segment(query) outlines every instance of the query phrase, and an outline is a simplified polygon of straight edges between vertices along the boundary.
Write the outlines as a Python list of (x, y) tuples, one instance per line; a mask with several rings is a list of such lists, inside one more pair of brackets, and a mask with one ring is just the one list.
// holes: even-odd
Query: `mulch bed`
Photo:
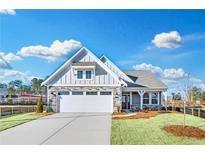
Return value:
[(160, 114), (169, 113), (177, 113), (181, 114), (181, 113), (174, 111), (140, 111), (142, 112), (137, 112), (136, 114), (128, 116), (123, 116), (123, 113), (122, 116), (113, 117), (112, 119), (119, 120), (134, 119), (138, 119), (143, 118), (147, 119), (151, 117), (154, 117)]
[(54, 114), (56, 112), (48, 112), (38, 113), (34, 112), (33, 114), (38, 115), (46, 116)]
[(113, 112), (112, 116), (113, 115), (127, 115), (129, 113), (123, 112)]
[(166, 126), (162, 128), (164, 130), (169, 133), (170, 133), (175, 136), (183, 136), (192, 137), (197, 139), (201, 139), (205, 138), (205, 131), (201, 129), (196, 127), (188, 126), (183, 127), (183, 125), (169, 125), (171, 126)]

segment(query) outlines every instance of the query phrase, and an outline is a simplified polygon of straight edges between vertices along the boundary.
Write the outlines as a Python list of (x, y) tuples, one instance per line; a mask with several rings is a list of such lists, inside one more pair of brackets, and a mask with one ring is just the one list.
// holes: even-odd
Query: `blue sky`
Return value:
[[(39, 77), (44, 78), (51, 73), (62, 64), (73, 50), (77, 50), (81, 46), (86, 46), (98, 56), (104, 54), (122, 69), (146, 69), (150, 70), (161, 78), (165, 82), (169, 84), (189, 74), (197, 85), (205, 89), (205, 42), (205, 10), (13, 10), (13, 12), (4, 11), (0, 11), (0, 55), (4, 60), (0, 59), (0, 78), (1, 82), (7, 82), (13, 79), (19, 78), (24, 80), (28, 80), (33, 77)], [(6, 65), (12, 67), (9, 72)], [(62, 53), (60, 49), (66, 50)], [(39, 53), (39, 48), (42, 49)]]

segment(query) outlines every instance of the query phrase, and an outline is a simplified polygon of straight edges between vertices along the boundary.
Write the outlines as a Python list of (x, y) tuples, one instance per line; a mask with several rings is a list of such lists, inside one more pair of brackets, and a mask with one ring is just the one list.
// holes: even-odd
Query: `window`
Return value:
[(91, 79), (91, 73), (93, 73), (89, 70), (90, 71), (86, 71), (86, 79)]
[(86, 95), (97, 95), (97, 92), (86, 92)]
[(100, 95), (111, 95), (111, 92), (100, 92)]
[(57, 94), (61, 95), (69, 95), (71, 93), (68, 91), (62, 91)]
[(152, 93), (152, 104), (158, 104), (158, 94), (156, 93)]
[(146, 92), (143, 96), (143, 104), (149, 104), (149, 94), (147, 93)]
[(83, 79), (83, 71), (82, 70), (78, 70), (77, 73), (77, 79)]
[(72, 95), (83, 95), (83, 92), (81, 91), (74, 91), (73, 90)]

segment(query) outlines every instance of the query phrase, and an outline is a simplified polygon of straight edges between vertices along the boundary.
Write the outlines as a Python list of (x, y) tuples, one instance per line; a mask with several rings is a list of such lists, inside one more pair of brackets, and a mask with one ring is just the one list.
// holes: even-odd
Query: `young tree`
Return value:
[(184, 115), (183, 123), (183, 127), (185, 127), (186, 115), (186, 102), (190, 101), (191, 92), (192, 90), (193, 84), (190, 78), (190, 76), (188, 73), (185, 77), (178, 82), (178, 89), (179, 89), (181, 94), (182, 94), (183, 105)]
[(38, 100), (38, 101), (36, 109), (37, 114), (38, 113), (42, 113), (43, 111), (43, 107), (42, 96), (40, 96)]

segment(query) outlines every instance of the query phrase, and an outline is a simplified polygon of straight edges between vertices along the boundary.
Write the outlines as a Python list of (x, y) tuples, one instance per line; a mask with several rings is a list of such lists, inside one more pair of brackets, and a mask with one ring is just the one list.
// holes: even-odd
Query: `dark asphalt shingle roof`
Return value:
[(155, 76), (152, 72), (143, 70), (124, 70), (123, 72), (135, 82), (133, 83), (127, 83), (128, 85), (128, 87), (137, 87), (154, 88), (167, 88), (167, 86), (160, 80), (156, 77)]

